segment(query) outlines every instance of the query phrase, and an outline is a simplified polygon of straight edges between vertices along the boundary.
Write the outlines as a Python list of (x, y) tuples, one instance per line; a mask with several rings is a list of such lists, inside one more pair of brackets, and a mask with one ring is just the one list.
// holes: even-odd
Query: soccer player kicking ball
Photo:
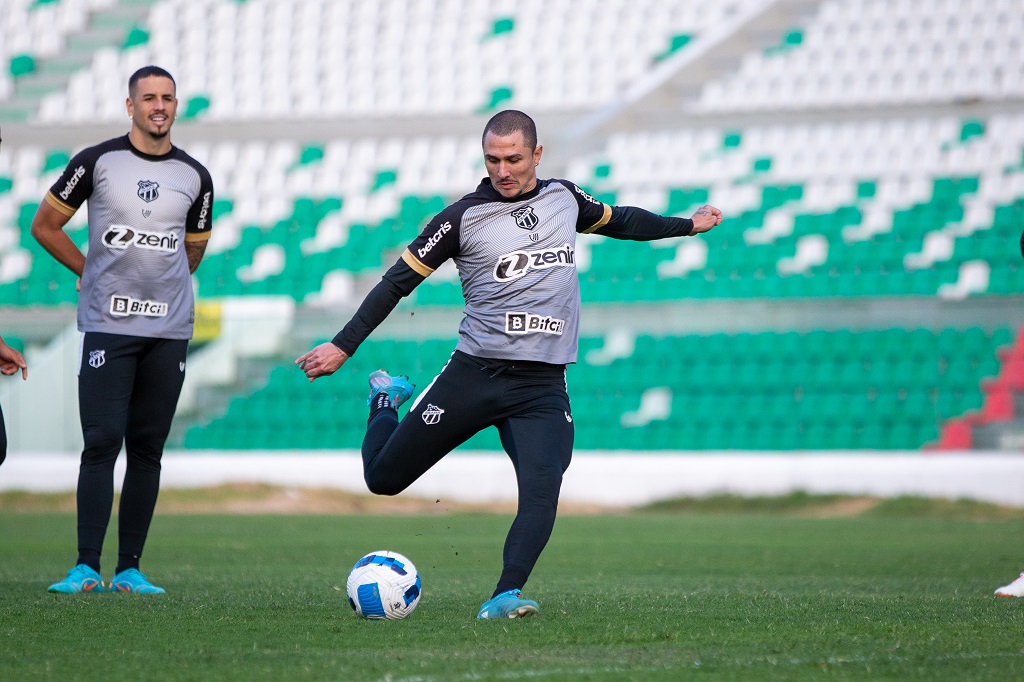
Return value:
[(504, 544), (503, 569), (491, 598), (480, 607), (478, 618), (520, 618), (538, 614), (539, 604), (520, 595), (553, 529), (562, 477), (572, 456), (574, 427), (565, 379), (566, 365), (576, 361), (581, 297), (574, 255), (577, 234), (597, 234), (618, 239), (644, 241), (705, 233), (723, 220), (719, 209), (703, 205), (690, 219), (659, 216), (639, 208), (605, 206), (568, 180), (539, 180), (535, 171), (543, 155), (533, 119), (520, 111), (508, 110), (496, 114), (485, 126), (481, 143), (488, 177), (473, 191), (435, 216), (364, 300), (354, 316), (330, 342), (319, 345), (295, 360), (310, 381), (335, 373), (405, 296), (446, 261), (453, 258), (459, 270), (466, 307), (452, 358), (400, 421), (396, 409), (411, 398), (414, 387), (405, 376), (392, 376), (382, 369), (370, 374), (369, 418), (362, 448), (365, 480), (372, 494), (398, 495), (453, 449), (484, 428), (495, 426), (516, 473), (519, 507)]

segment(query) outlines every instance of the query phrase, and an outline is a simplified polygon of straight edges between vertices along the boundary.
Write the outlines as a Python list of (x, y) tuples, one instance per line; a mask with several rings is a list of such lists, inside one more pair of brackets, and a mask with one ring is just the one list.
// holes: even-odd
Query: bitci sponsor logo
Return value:
[(518, 334), (541, 333), (559, 335), (563, 333), (565, 321), (562, 319), (525, 312), (506, 312), (506, 332), (510, 334)]
[(111, 298), (110, 314), (116, 317), (124, 317), (134, 315), (139, 315), (151, 317), (161, 317), (166, 316), (169, 308), (168, 303), (156, 301), (135, 299), (129, 296), (115, 295)]

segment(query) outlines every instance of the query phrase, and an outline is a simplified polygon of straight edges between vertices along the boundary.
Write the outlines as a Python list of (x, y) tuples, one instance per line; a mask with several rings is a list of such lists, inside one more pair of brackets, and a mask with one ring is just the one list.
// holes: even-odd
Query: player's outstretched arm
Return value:
[(352, 318), (331, 342), (323, 343), (296, 359), (295, 363), (302, 369), (310, 381), (322, 376), (333, 374), (353, 354), (376, 327), (383, 322), (396, 306), (401, 298), (408, 295), (426, 277), (416, 272), (400, 258), (367, 295)]
[(636, 241), (648, 241), (694, 235), (706, 232), (722, 222), (722, 214), (720, 210), (710, 205), (704, 205), (697, 209), (692, 218), (684, 218), (672, 216), (662, 216), (642, 208), (631, 206), (611, 206), (611, 217), (605, 225), (585, 231), (617, 239)]
[(703, 205), (695, 212), (691, 218), (693, 222), (693, 228), (690, 234), (693, 235), (707, 232), (722, 222), (722, 212), (717, 208), (710, 205)]
[(308, 378), (310, 382), (321, 376), (329, 376), (338, 370), (350, 356), (331, 342), (325, 342), (297, 358), (295, 362), (303, 371)]
[(27, 364), (24, 358), (20, 352), (6, 344), (0, 336), (0, 373), (7, 375), (12, 375), (20, 369), (22, 373), (23, 380), (27, 379)]

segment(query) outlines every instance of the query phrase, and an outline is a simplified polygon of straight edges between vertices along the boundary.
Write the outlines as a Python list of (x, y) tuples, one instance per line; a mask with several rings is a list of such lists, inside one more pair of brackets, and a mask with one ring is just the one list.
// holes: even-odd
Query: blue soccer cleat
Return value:
[(49, 586), (48, 592), (55, 593), (69, 594), (90, 592), (101, 593), (106, 591), (100, 574), (86, 564), (79, 564), (71, 569), (63, 580)]
[(150, 583), (146, 576), (136, 569), (131, 568), (123, 571), (115, 575), (111, 582), (110, 591), (115, 592), (145, 594), (164, 594), (166, 591), (162, 588), (154, 585)]
[(512, 619), (528, 617), (539, 614), (539, 607), (536, 601), (521, 599), (521, 590), (515, 589), (500, 594), (487, 601), (482, 605), (477, 617), (479, 619)]
[(394, 377), (390, 376), (385, 370), (380, 369), (369, 374), (369, 381), (371, 392), (367, 401), (368, 405), (372, 404), (375, 398), (381, 393), (386, 393), (391, 403), (392, 407), (397, 408), (410, 398), (416, 386), (409, 382), (408, 377), (403, 375)]

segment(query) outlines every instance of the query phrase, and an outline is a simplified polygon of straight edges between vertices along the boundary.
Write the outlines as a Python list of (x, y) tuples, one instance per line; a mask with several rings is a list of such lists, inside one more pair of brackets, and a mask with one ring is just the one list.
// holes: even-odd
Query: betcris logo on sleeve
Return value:
[(79, 166), (71, 176), (66, 184), (65, 188), (61, 191), (59, 195), (62, 200), (66, 201), (80, 180), (86, 173), (84, 166)]
[(451, 230), (452, 226), (449, 220), (439, 226), (435, 232), (427, 241), (425, 245), (417, 250), (417, 254), (420, 259), (424, 258), (442, 238), (446, 234)]
[(574, 190), (583, 197), (587, 201), (596, 205), (602, 205), (602, 203), (594, 198), (588, 193), (573, 183)]

